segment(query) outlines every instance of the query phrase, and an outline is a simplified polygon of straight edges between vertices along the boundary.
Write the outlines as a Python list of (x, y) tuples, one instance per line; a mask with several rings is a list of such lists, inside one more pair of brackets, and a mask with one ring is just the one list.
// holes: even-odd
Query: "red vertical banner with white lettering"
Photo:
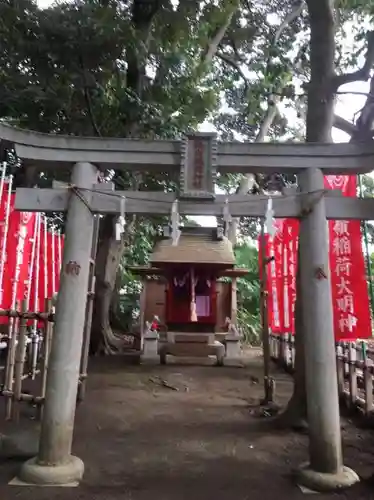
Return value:
[[(14, 210), (14, 196), (9, 189), (7, 184), (3, 184), (3, 189), (0, 207), (0, 219), (1, 223), (0, 240), (0, 309), (10, 309), (12, 300), (12, 281), (13, 276), (12, 263), (15, 259), (17, 246), (15, 238), (11, 236), (15, 229), (13, 224), (11, 222), (11, 217)], [(0, 317), (0, 324), (7, 324), (10, 320), (6, 317)]]
[[(271, 259), (266, 268), (266, 282), (267, 302), (268, 323), (270, 328), (273, 333), (284, 333), (283, 314), (283, 310), (282, 265), (282, 259), (283, 219), (278, 219), (275, 223), (275, 233), (273, 237), (269, 235), (265, 235), (265, 255), (266, 259)], [(262, 262), (261, 239), (260, 237), (259, 253), (260, 259), (260, 279), (262, 279)]]
[(48, 274), (47, 283), (47, 298), (51, 299), (54, 295), (56, 291), (55, 270), (55, 244), (54, 233), (47, 231), (47, 276)]
[[(14, 197), (9, 190), (7, 184), (3, 185), (2, 197), (0, 201), (0, 308), (5, 308), (5, 305), (11, 302), (11, 296), (5, 295), (10, 293), (9, 287), (5, 285), (6, 279), (10, 277), (7, 276), (8, 246), (9, 221), (10, 215), (13, 210), (14, 201)], [(1, 316), (0, 321), (0, 325), (8, 322), (7, 318)]]
[(299, 220), (288, 219), (284, 222), (283, 229), (283, 242), (282, 251), (283, 273), (283, 304), (284, 314), (284, 333), (295, 333), (295, 315), (296, 293), (297, 252), (298, 248)]
[(27, 311), (36, 311), (32, 307), (33, 300), (32, 295), (33, 284), (35, 281), (35, 261), (37, 253), (37, 244), (38, 240), (37, 236), (38, 228), (38, 214), (34, 214), (33, 217), (34, 218), (33, 225), (33, 233), (30, 238), (31, 246), (31, 252), (29, 261), (28, 266), (28, 274), (26, 287), (25, 292), (25, 296), (27, 303)]
[[(4, 263), (5, 267), (3, 279), (1, 307), (5, 309), (14, 309), (17, 301), (27, 298), (29, 274), (29, 266), (31, 258), (32, 240), (34, 230), (35, 218), (34, 214), (25, 212), (19, 212), (13, 210), (10, 214), (8, 220), (8, 228), (6, 242), (6, 259)], [(14, 204), (14, 195), (12, 195), (12, 201)], [(6, 323), (8, 318), (4, 318)]]
[(12, 307), (16, 300), (17, 301), (28, 298), (29, 292), (29, 277), (32, 254), (33, 240), (36, 216), (30, 212), (18, 212), (14, 211), (12, 215), (18, 222), (18, 231), (17, 254), (16, 266), (13, 281), (13, 286)]
[(39, 312), (45, 312), (45, 299), (49, 298), (48, 295), (48, 287), (49, 275), (48, 258), (49, 254), (48, 249), (48, 232), (47, 228), (46, 219), (44, 216), (41, 216), (40, 223), (40, 229), (39, 236), (40, 240), (39, 257), (39, 266), (38, 293), (38, 302)]
[(59, 234), (54, 234), (55, 246), (55, 259), (54, 264), (55, 282), (56, 292), (58, 292), (59, 288), (60, 279), (60, 275), (62, 263), (62, 236)]
[[(354, 220), (341, 220), (337, 221), (329, 221), (330, 255), (330, 263), (335, 337), (336, 341), (362, 339), (371, 337), (371, 321), (368, 292), (366, 280), (366, 272), (362, 246), (361, 229), (360, 221)], [(343, 196), (356, 197), (357, 181), (355, 176), (325, 176), (325, 189), (341, 189)]]
[(284, 333), (284, 308), (282, 307), (283, 303), (283, 291), (282, 284), (283, 280), (282, 271), (282, 261), (283, 235), (284, 219), (277, 219), (275, 222), (275, 233), (273, 237), (270, 237), (270, 257), (274, 257), (268, 265), (269, 289), (268, 302), (272, 306), (268, 309), (272, 311), (273, 319), (272, 323), (268, 322), (273, 333)]
[[(32, 277), (30, 291), (30, 296), (29, 307), (30, 311), (35, 312), (39, 312), (39, 290), (40, 268), (40, 258), (41, 240), (40, 236), (41, 230), (41, 214), (37, 212), (36, 217), (35, 226), (36, 224), (35, 233), (35, 241), (33, 265), (32, 273)], [(32, 325), (32, 320), (28, 323)]]

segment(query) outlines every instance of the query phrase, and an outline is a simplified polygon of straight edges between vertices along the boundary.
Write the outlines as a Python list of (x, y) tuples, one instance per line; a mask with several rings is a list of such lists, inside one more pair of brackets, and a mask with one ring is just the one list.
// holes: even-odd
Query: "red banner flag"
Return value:
[(295, 333), (295, 315), (296, 293), (296, 281), (297, 259), (299, 224), (298, 220), (289, 219), (284, 222), (283, 231), (283, 246), (282, 251), (283, 273), (283, 296), (284, 318), (284, 333)]
[(15, 226), (19, 226), (16, 232), (17, 236), (17, 253), (13, 278), (12, 297), (12, 307), (14, 306), (16, 301), (19, 301), (28, 297), (29, 284), (29, 277), (33, 240), (35, 224), (35, 214), (28, 212), (22, 212), (14, 211), (10, 217), (15, 219)]
[(60, 278), (60, 274), (62, 263), (62, 236), (59, 234), (54, 234), (55, 246), (55, 257), (54, 261), (55, 263), (54, 267), (55, 279), (55, 287), (57, 293), (59, 289)]
[(47, 283), (47, 298), (52, 298), (56, 292), (56, 282), (55, 278), (56, 274), (55, 269), (55, 241), (54, 234), (48, 231), (47, 234), (47, 276), (48, 274)]
[[(17, 301), (26, 299), (28, 304), (28, 310), (39, 312), (44, 310), (44, 298), (51, 298), (58, 289), (63, 247), (63, 238), (59, 235), (48, 233), (45, 219), (42, 215), (16, 211), (14, 209), (15, 194), (10, 191), (8, 182), (0, 185), (0, 309), (10, 309), (15, 307)], [(8, 323), (8, 318), (0, 316), (0, 324)]]
[[(359, 221), (329, 221), (329, 257), (330, 265), (335, 337), (337, 341), (361, 339), (371, 337), (371, 320), (364, 259), (361, 241), (361, 230)], [(299, 224), (297, 220), (288, 219), (283, 221), (278, 221), (278, 230), (273, 242), (270, 238), (267, 244), (266, 257), (274, 256), (275, 261), (268, 265), (268, 303), (269, 327), (276, 333), (295, 333), (296, 276), (298, 238), (299, 230)], [(356, 197), (357, 185), (355, 176), (325, 176), (325, 189), (340, 189), (344, 196)]]
[[(7, 268), (8, 254), (9, 250), (8, 245), (9, 224), (10, 216), (13, 210), (14, 204), (14, 197), (9, 190), (7, 184), (3, 184), (2, 196), (0, 202), (0, 219), (1, 223), (0, 238), (0, 308), (5, 308), (7, 304), (11, 304), (11, 297), (9, 288), (6, 283), (6, 281), (9, 276)], [(1, 324), (7, 323), (8, 319), (3, 316), (0, 320)]]
[[(5, 198), (5, 204), (9, 203), (9, 210), (2, 211), (1, 216), (4, 215), (1, 242), (2, 257), (5, 253), (5, 257), (2, 261), (3, 271), (1, 287), (1, 308), (6, 309), (14, 309), (17, 302), (25, 298), (27, 299), (29, 284), (29, 274), (33, 236), (35, 221), (35, 215), (31, 213), (14, 211), (14, 193), (9, 200), (7, 191)], [(0, 322), (3, 324), (8, 322), (8, 318), (3, 317)]]
[(39, 303), (39, 293), (40, 285), (39, 287), (40, 271), (40, 265), (41, 263), (40, 258), (41, 240), (40, 236), (41, 230), (41, 214), (36, 214), (35, 246), (32, 276), (30, 291), (30, 303), (29, 307), (31, 311), (36, 312), (40, 312)]
[(50, 298), (48, 292), (49, 292), (48, 287), (49, 279), (50, 277), (48, 261), (49, 254), (48, 249), (48, 233), (47, 228), (46, 221), (45, 217), (41, 216), (40, 229), (39, 238), (40, 238), (39, 261), (39, 273), (38, 292), (39, 312), (45, 312), (45, 299)]
[[(331, 283), (334, 314), (334, 323), (335, 337), (337, 341), (362, 339), (372, 337), (371, 322), (365, 264), (362, 247), (360, 222), (355, 220), (340, 220), (338, 221), (329, 221), (330, 256)], [(357, 189), (356, 176), (325, 176), (325, 185), (326, 189), (340, 189), (344, 196), (355, 197)]]
[[(274, 237), (265, 234), (265, 255), (266, 259), (274, 258), (267, 264), (266, 275), (267, 308), (269, 327), (273, 333), (284, 333), (283, 313), (282, 264), (282, 253), (283, 219), (276, 220), (276, 231)], [(261, 237), (259, 243), (260, 252), (259, 250), (260, 279), (262, 279), (262, 262)]]

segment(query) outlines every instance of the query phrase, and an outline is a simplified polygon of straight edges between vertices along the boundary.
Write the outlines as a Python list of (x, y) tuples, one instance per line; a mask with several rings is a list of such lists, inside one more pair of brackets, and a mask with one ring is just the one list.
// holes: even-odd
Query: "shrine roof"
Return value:
[(151, 264), (163, 264), (167, 263), (182, 264), (206, 264), (232, 267), (235, 263), (235, 258), (231, 242), (225, 236), (221, 239), (214, 238), (212, 234), (182, 234), (177, 245), (173, 247), (171, 239), (161, 240), (155, 247), (150, 259)]

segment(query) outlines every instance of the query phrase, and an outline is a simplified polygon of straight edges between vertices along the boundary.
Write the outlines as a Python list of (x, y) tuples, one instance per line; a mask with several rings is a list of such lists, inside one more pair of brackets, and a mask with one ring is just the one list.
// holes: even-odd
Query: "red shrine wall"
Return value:
[[(146, 288), (145, 292), (144, 309), (144, 320), (151, 322), (155, 314), (160, 318), (161, 324), (165, 324), (166, 320), (167, 294), (167, 286), (165, 282), (148, 279), (145, 283)], [(225, 331), (225, 321), (226, 317), (231, 317), (231, 283), (218, 281), (215, 285), (216, 289), (215, 310), (215, 319), (216, 331)], [(190, 304), (188, 301), (183, 305), (180, 306), (185, 308), (180, 316), (180, 310), (178, 316), (182, 317), (186, 316), (186, 321), (188, 321), (190, 317)]]

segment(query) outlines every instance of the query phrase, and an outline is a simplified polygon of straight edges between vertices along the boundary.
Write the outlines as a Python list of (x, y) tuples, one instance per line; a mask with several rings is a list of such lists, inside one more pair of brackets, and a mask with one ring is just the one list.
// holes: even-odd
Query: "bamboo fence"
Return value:
[[(374, 350), (368, 346), (367, 342), (363, 341), (355, 342), (340, 342), (336, 344), (336, 356), (338, 387), (339, 395), (343, 403), (351, 410), (358, 411), (366, 417), (374, 417), (374, 411), (373, 388), (374, 366)], [(294, 371), (295, 361), (295, 340), (293, 335), (276, 335), (272, 334), (270, 338), (271, 359), (278, 365), (290, 372)]]
[[(0, 395), (5, 399), (5, 419), (20, 421), (21, 407), (23, 402), (34, 407), (36, 411), (35, 418), (41, 419), (46, 392), (49, 361), (53, 339), (54, 319), (54, 308), (51, 300), (46, 300), (45, 312), (38, 313), (27, 311), (27, 300), (18, 303), (15, 310), (0, 310), (0, 317), (7, 317), (9, 321), (0, 334)], [(84, 396), (88, 362), (90, 337), (89, 333), (91, 322), (86, 320), (84, 340), (82, 348), (81, 367), (78, 383), (78, 401), (83, 400)], [(92, 305), (91, 296), (87, 306), (87, 315), (90, 320)], [(93, 285), (90, 295), (93, 295)]]

